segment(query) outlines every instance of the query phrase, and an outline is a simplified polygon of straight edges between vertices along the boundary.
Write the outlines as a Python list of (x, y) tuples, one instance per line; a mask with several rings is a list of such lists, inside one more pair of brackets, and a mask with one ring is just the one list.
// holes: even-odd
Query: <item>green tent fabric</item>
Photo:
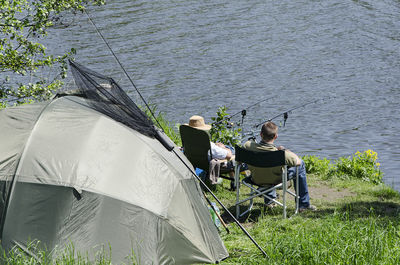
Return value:
[(8, 108), (0, 111), (0, 188), (1, 244), (7, 250), (15, 245), (26, 246), (30, 239), (37, 239), (48, 249), (62, 249), (72, 242), (78, 251), (91, 255), (103, 247), (107, 249), (111, 246), (113, 264), (129, 263), (127, 257), (133, 253), (139, 264), (175, 264), (214, 263), (226, 258), (228, 254), (212, 221), (199, 185), (188, 168), (180, 160), (176, 154), (189, 164), (186, 158), (175, 148), (176, 152), (169, 152), (157, 139), (146, 136), (89, 107), (89, 99), (72, 95), (54, 98), (50, 101)]

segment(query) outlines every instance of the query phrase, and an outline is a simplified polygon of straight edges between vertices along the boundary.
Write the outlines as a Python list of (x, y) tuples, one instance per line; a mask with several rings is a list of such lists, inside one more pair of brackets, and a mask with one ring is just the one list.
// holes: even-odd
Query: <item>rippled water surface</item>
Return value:
[[(329, 158), (351, 155), (358, 150), (374, 149), (377, 153), (385, 175), (386, 182), (400, 190), (400, 177), (396, 174), (400, 161), (399, 116), (400, 76), (400, 5), (399, 0), (365, 1), (228, 1), (224, 0), (204, 1), (144, 1), (118, 0), (109, 2), (105, 7), (90, 7), (89, 12), (146, 99), (153, 103), (173, 121), (183, 123), (192, 115), (201, 114), (209, 121), (219, 106), (226, 105), (232, 114), (264, 98), (274, 97), (250, 109), (245, 119), (245, 127), (248, 131), (253, 125), (284, 111), (315, 99), (331, 97), (327, 100), (295, 110), (290, 114), (285, 128), (280, 129), (279, 142), (302, 155), (313, 154)], [(76, 60), (95, 70), (113, 77), (141, 105), (136, 93), (87, 18), (83, 13), (69, 29), (57, 31), (57, 37), (51, 40), (50, 49), (61, 50), (68, 45), (78, 49)]]

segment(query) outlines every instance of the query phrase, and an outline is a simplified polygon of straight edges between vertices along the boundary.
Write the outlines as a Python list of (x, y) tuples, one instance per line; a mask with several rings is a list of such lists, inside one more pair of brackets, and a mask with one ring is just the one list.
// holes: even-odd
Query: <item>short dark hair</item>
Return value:
[(278, 126), (274, 123), (271, 121), (267, 121), (269, 122), (264, 123), (261, 129), (261, 136), (264, 141), (269, 141), (271, 140), (277, 135), (278, 131)]

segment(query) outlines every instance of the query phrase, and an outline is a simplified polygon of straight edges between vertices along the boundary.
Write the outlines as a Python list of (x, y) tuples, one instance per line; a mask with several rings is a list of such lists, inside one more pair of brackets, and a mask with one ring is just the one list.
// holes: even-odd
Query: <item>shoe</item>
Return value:
[(308, 207), (301, 207), (299, 208), (299, 212), (308, 211), (316, 211), (317, 209), (317, 207), (313, 205), (310, 204)]
[(230, 191), (236, 191), (236, 188), (235, 183), (236, 182), (232, 181), (230, 183)]

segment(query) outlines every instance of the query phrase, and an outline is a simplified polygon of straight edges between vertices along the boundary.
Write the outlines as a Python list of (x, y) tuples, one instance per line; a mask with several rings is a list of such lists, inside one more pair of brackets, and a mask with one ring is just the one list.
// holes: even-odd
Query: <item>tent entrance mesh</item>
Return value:
[[(80, 96), (89, 99), (88, 101), (91, 108), (147, 136), (154, 138), (159, 134), (156, 129), (152, 121), (148, 117), (132, 100), (116, 82), (112, 78), (102, 75), (87, 68), (75, 62), (70, 61), (71, 70), (78, 90), (72, 95)], [(61, 97), (63, 94), (59, 94)]]

